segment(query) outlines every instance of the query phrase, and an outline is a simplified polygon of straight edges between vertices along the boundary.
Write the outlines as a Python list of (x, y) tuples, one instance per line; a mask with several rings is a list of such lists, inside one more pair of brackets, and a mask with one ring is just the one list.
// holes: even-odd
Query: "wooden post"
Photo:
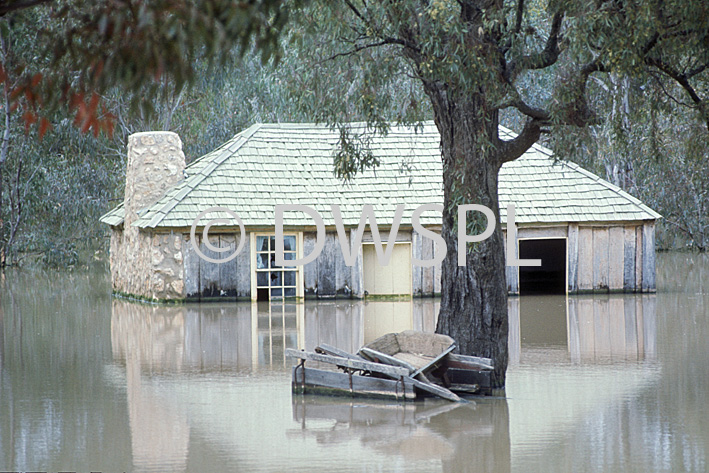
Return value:
[[(306, 296), (314, 295), (317, 287), (317, 275), (319, 258), (316, 258), (315, 260), (303, 266), (304, 284), (304, 292)], [(305, 233), (303, 240), (303, 257), (311, 254), (315, 245), (315, 233)]]
[(423, 296), (422, 285), (422, 267), (413, 265), (413, 259), (422, 260), (422, 249), (421, 247), (423, 239), (419, 233), (415, 231), (412, 231), (412, 292), (414, 296)]
[(568, 246), (567, 250), (568, 256), (567, 266), (568, 272), (568, 293), (574, 293), (578, 292), (578, 268), (579, 246), (579, 228), (577, 223), (571, 223), (568, 228), (567, 241)]
[[(198, 299), (200, 296), (200, 276), (199, 272), (200, 264), (200, 259), (192, 245), (189, 235), (183, 235), (183, 268), (185, 291), (185, 298)], [(199, 236), (196, 235), (197, 241), (199, 241)]]
[(635, 266), (636, 250), (635, 246), (636, 242), (636, 238), (635, 234), (636, 230), (636, 226), (626, 226), (624, 229), (624, 250), (623, 273), (623, 288), (625, 292), (635, 292), (636, 290), (635, 278), (636, 268)]
[[(353, 297), (358, 298), (364, 298), (363, 267), (363, 262), (362, 245), (361, 245), (355, 249), (357, 255), (354, 266), (350, 269), (351, 273), (352, 288), (353, 292)], [(350, 230), (350, 242), (353, 241), (356, 230), (354, 228)]]
[[(508, 293), (514, 295), (519, 295), (519, 268), (516, 266), (510, 266), (506, 264), (506, 277)], [(505, 254), (505, 260), (507, 257), (507, 253), (512, 253), (518, 259), (518, 250), (516, 241), (514, 247), (510, 250), (507, 249), (507, 242), (506, 229), (503, 233), (503, 242)]]
[[(236, 286), (237, 298), (246, 299), (251, 299), (251, 273), (252, 269), (251, 262), (251, 241), (249, 233), (239, 236), (245, 240), (243, 248), (236, 259), (236, 265), (237, 277)], [(239, 245), (239, 240), (237, 240), (235, 244)]]
[(608, 260), (609, 268), (609, 276), (608, 281), (610, 291), (622, 291), (624, 287), (624, 231), (623, 227), (611, 227), (609, 230), (609, 256)]
[(602, 227), (593, 229), (593, 287), (594, 291), (607, 292), (609, 288), (609, 232), (608, 228)]
[(317, 284), (318, 290), (317, 294), (319, 298), (328, 297), (334, 297), (336, 294), (336, 277), (335, 252), (340, 251), (339, 245), (336, 242), (337, 235), (334, 233), (326, 233), (325, 242), (321, 255), (317, 258), (318, 262), (318, 280)]
[[(222, 263), (218, 265), (219, 277), (219, 288), (222, 292), (218, 295), (231, 299), (236, 299), (237, 293), (238, 268), (237, 267), (237, 257), (230, 261)], [(224, 259), (233, 254), (236, 250), (236, 234), (219, 234), (220, 244), (220, 248), (230, 248), (227, 252), (218, 254), (220, 259)]]
[(578, 270), (578, 290), (586, 292), (592, 291), (594, 286), (593, 275), (593, 229), (589, 227), (579, 227), (578, 242), (578, 260), (577, 264)]
[(642, 292), (656, 292), (655, 273), (655, 231), (654, 222), (648, 221), (643, 226), (643, 253), (642, 264), (643, 268), (642, 279)]
[(643, 225), (636, 226), (635, 233), (636, 240), (635, 247), (636, 252), (635, 255), (635, 267), (636, 271), (635, 276), (635, 289), (637, 293), (642, 291), (643, 255)]
[[(333, 234), (335, 240), (333, 245), (334, 254), (330, 255), (333, 257), (335, 270), (335, 292), (337, 297), (341, 297), (348, 298), (352, 297), (352, 272), (350, 267), (346, 265), (339, 238), (339, 235)], [(346, 245), (350, 246), (350, 241), (348, 238)]]

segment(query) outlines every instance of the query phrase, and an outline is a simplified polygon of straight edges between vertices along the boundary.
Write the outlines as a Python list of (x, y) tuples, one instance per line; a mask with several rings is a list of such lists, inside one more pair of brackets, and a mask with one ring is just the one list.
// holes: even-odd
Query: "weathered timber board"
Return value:
[(459, 396), (447, 389), (447, 388), (430, 383), (420, 381), (412, 378), (409, 378), (405, 380), (413, 383), (414, 387), (423, 391), (430, 394), (437, 396), (450, 401), (457, 402), (461, 400)]
[(359, 354), (375, 362), (393, 366), (401, 367), (407, 370), (407, 374), (416, 370), (416, 367), (404, 360), (399, 359), (395, 357), (367, 347), (363, 347), (359, 350)]
[(409, 375), (409, 370), (403, 368), (364, 361), (314, 353), (295, 350), (293, 349), (286, 349), (286, 357), (295, 358), (306, 360), (332, 364), (336, 366), (360, 370), (365, 370), (378, 373), (389, 376), (395, 379)]
[(467, 355), (455, 354), (452, 353), (448, 355), (448, 360), (452, 361), (456, 361), (478, 365), (484, 368), (490, 369), (494, 369), (493, 360), (489, 358), (472, 356)]
[(359, 360), (364, 361), (368, 361), (363, 358), (357, 355), (350, 353), (328, 344), (323, 343), (314, 349), (317, 353), (345, 358)]
[(636, 249), (635, 251), (636, 237), (635, 235), (636, 231), (635, 226), (626, 226), (624, 229), (624, 250), (623, 273), (623, 287), (626, 292), (630, 292), (635, 291), (636, 287), (635, 283), (636, 259)]
[(408, 401), (415, 399), (414, 384), (408, 379), (394, 380), (367, 376), (351, 375), (346, 373), (294, 366), (292, 373), (292, 389), (295, 394), (320, 394), (340, 396), (382, 398)]

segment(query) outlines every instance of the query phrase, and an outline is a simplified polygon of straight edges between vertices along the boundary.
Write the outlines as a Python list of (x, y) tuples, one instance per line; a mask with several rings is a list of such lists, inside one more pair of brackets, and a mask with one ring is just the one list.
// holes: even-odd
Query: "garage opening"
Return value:
[(520, 294), (565, 294), (566, 290), (567, 256), (566, 239), (562, 238), (554, 239), (519, 239), (519, 254), (521, 259), (541, 259), (542, 267), (530, 267), (520, 266), (519, 271)]

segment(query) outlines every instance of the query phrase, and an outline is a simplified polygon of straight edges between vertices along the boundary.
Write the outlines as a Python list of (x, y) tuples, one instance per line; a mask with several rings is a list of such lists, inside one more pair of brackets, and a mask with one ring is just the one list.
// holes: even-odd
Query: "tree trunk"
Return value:
[[(485, 112), (484, 100), (469, 99), (465, 101), (447, 99), (445, 91), (427, 89), (434, 106), (435, 121), (441, 135), (444, 193), (444, 205), (442, 235), (447, 245), (447, 253), (442, 265), (442, 298), (436, 331), (450, 336), (456, 340), (460, 353), (493, 358), (495, 366), (493, 388), (504, 388), (508, 356), (508, 327), (507, 294), (503, 237), (499, 222), (498, 174), (502, 164), (494, 145), (498, 139), (498, 111)], [(485, 216), (476, 212), (469, 212), (467, 222), (478, 218), (479, 224), (475, 233), (483, 233), (486, 224), (495, 225), (495, 232), (484, 241), (467, 246), (466, 266), (458, 266), (457, 207), (464, 204), (478, 204), (489, 208), (495, 216), (495, 222), (486, 222)]]

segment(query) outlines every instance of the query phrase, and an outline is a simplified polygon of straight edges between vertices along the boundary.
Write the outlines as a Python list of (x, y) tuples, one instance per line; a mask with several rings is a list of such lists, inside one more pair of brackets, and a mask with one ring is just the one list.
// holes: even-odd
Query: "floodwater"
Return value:
[(656, 295), (545, 296), (510, 298), (510, 363), (506, 398), (480, 399), (461, 405), (437, 401), (403, 404), (290, 395), (290, 361), (284, 358), (285, 347), (312, 348), (322, 341), (352, 351), (381, 334), (410, 328), (433, 330), (437, 301), (383, 302), (308, 302), (304, 304), (211, 304), (159, 307), (112, 299), (106, 273), (8, 271), (0, 277), (0, 471), (103, 472), (154, 471), (368, 471), (527, 472), (708, 471), (709, 440), (709, 255), (659, 254), (658, 259), (658, 291)]

